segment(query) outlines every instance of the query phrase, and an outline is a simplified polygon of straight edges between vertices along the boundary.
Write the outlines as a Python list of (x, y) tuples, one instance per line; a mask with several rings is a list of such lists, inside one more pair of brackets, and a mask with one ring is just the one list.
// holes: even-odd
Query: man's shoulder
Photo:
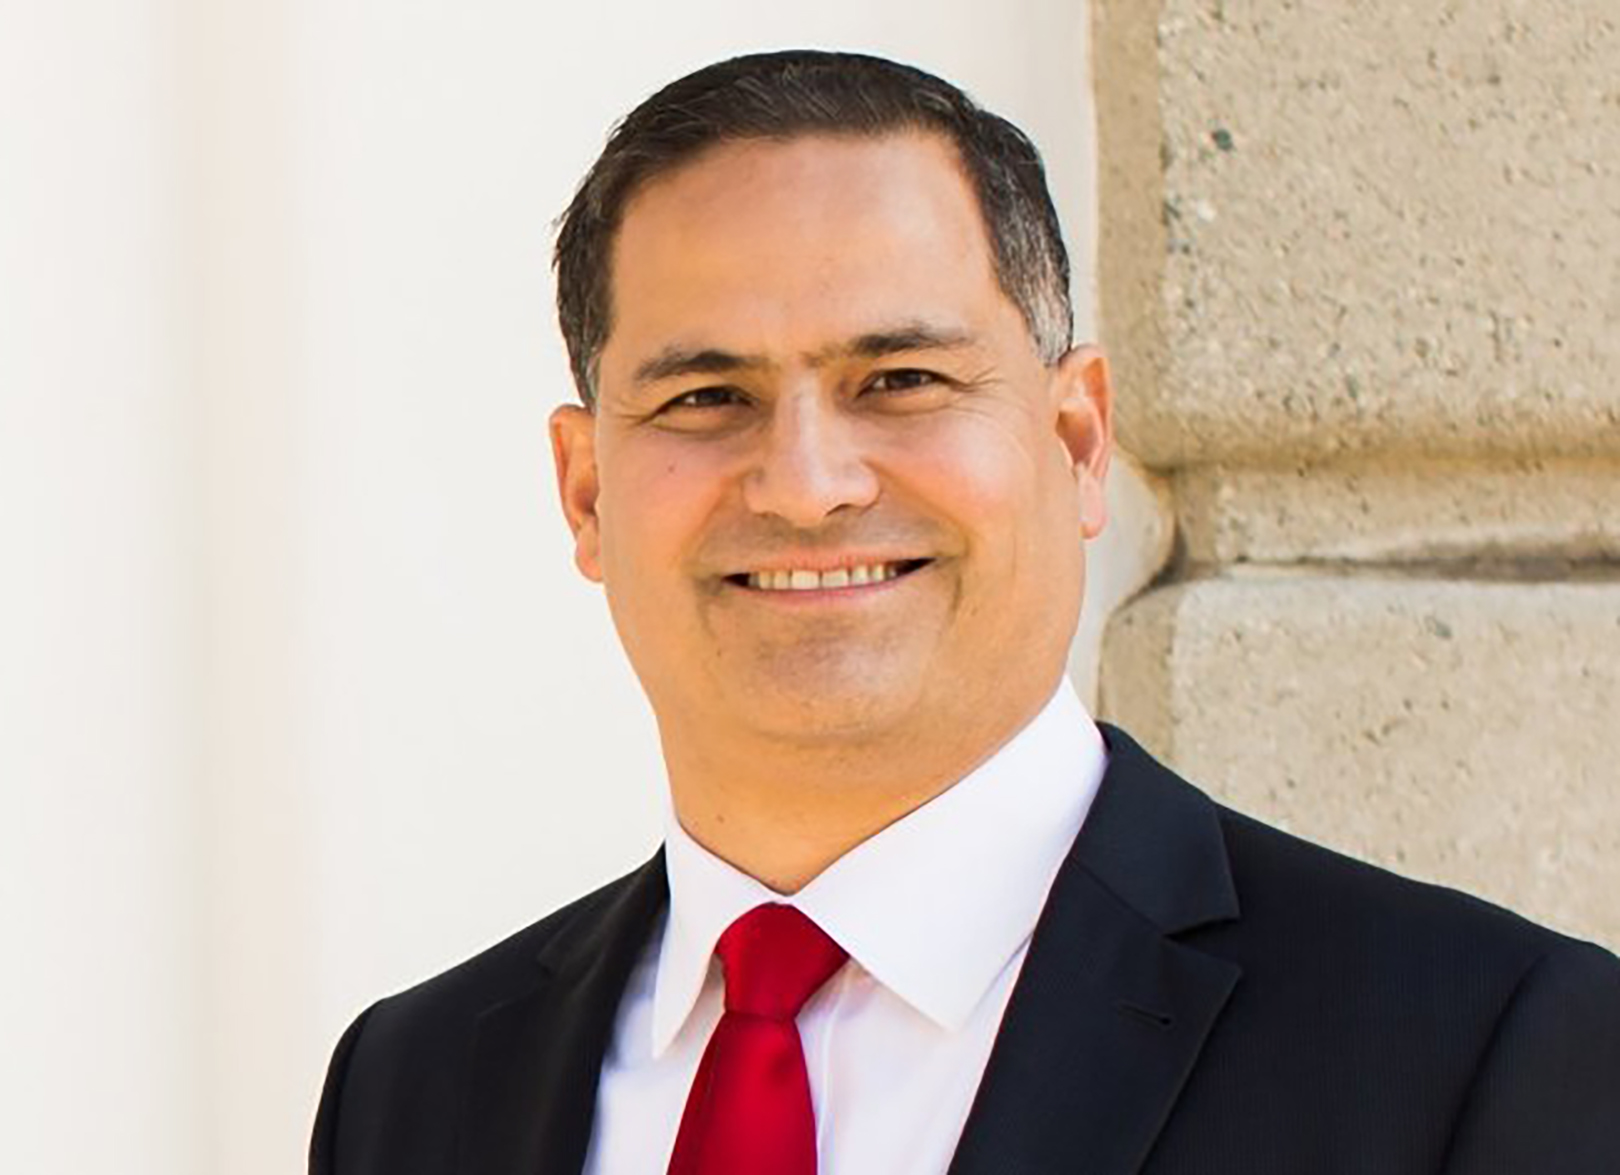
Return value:
[[(1112, 738), (1120, 773), (1102, 814), (1124, 847), (1089, 855), (1105, 884), (1123, 879), (1150, 895), (1140, 858), (1156, 858), (1160, 869), (1223, 891), (1223, 900), (1195, 908), (1208, 916), (1197, 922), (1157, 920), (1172, 942), (1161, 959), (1170, 969), (1225, 963), (1230, 984), (1157, 1150), (1165, 1169), (1202, 1169), (1213, 1139), (1228, 1139), (1228, 1154), (1275, 1155), (1278, 1170), (1327, 1170), (1350, 1154), (1364, 1170), (1593, 1171), (1613, 1168), (1612, 1093), (1620, 1079), (1620, 963), (1608, 950), (1540, 925), (1479, 897), (1353, 858), (1226, 807), (1119, 737)], [(1150, 920), (1160, 905), (1137, 905)]]
[(1496, 903), (1447, 885), (1419, 879), (1349, 856), (1217, 803), (1241, 910), (1240, 920), (1225, 937), (1240, 953), (1245, 942), (1257, 943), (1254, 965), (1267, 967), (1266, 948), (1286, 944), (1287, 967), (1371, 982), (1378, 976), (1407, 985), (1421, 985), (1425, 977), (1447, 984), (1469, 976), (1473, 982), (1513, 985), (1543, 963), (1588, 973), (1607, 984), (1620, 985), (1620, 962), (1608, 950), (1533, 921)]
[[(455, 1123), (472, 1075), (477, 1041), (494, 1041), (498, 1047), (510, 1048), (508, 1010), (526, 1016), (547, 999), (548, 987), (556, 974), (585, 967), (592, 973), (616, 974), (639, 949), (667, 894), (661, 854), (637, 870), (574, 901), (439, 974), (373, 1004), (355, 1019), (338, 1043), (329, 1066), (311, 1147), (311, 1171), (448, 1169), (456, 1150)], [(500, 1032), (484, 1033), (486, 1024), (502, 1024)]]
[(649, 871), (661, 869), (659, 857), (572, 901), (444, 971), (378, 1001), (363, 1014), (368, 1041), (398, 1036), (415, 1039), (441, 1032), (460, 1037), (471, 1021), (488, 1009), (530, 992), (545, 976), (547, 961), (589, 931), (646, 885)]
[(1481, 897), (1356, 858), (1230, 807), (1153, 755), (1117, 726), (1103, 725), (1111, 762), (1097, 805), (1100, 840), (1086, 854), (1111, 879), (1124, 877), (1143, 890), (1144, 857), (1198, 862), (1174, 868), (1179, 885), (1230, 891), (1225, 901), (1207, 902), (1195, 936), (1262, 961), (1285, 958), (1292, 967), (1316, 957), (1336, 961), (1355, 959), (1357, 966), (1448, 970), (1452, 965), (1521, 967), (1552, 951), (1594, 952), (1613, 963), (1607, 952), (1541, 925)]

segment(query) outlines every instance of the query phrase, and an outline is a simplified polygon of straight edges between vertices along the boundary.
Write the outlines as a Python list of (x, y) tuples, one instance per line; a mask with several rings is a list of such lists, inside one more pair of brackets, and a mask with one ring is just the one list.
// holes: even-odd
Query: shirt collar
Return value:
[(718, 937), (739, 915), (764, 902), (780, 902), (798, 907), (849, 952), (852, 959), (900, 998), (944, 1029), (959, 1030), (1000, 973), (1030, 938), (1054, 876), (1084, 820), (1105, 769), (1106, 752), (1098, 730), (1065, 677), (1042, 711), (986, 761), (942, 794), (852, 849), (796, 894), (783, 896), (719, 859), (693, 840), (666, 806), (666, 860), (672, 900), (657, 964), (653, 1014), (653, 1055), (661, 1055), (680, 1033), (702, 990)]

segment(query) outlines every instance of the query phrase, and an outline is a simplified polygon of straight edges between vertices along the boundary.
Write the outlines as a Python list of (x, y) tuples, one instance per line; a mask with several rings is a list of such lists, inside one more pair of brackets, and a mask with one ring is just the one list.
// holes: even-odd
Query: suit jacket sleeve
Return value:
[(338, 1170), (336, 1151), (340, 1110), (344, 1086), (354, 1051), (372, 1007), (358, 1016), (343, 1034), (334, 1050), (325, 1080), (310, 1143), (309, 1164), (310, 1175), (335, 1175)]
[(1549, 951), (1527, 970), (1504, 1009), (1483, 1054), (1451, 1140), (1443, 1175), (1601, 1175), (1620, 1172), (1620, 960), (1591, 944), (1566, 942)]

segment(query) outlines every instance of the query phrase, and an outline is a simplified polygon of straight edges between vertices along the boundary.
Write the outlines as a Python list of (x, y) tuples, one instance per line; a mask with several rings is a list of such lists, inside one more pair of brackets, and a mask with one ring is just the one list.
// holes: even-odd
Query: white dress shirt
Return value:
[(848, 952), (850, 959), (805, 1006), (798, 1020), (816, 1115), (820, 1175), (940, 1175), (950, 1162), (1050, 885), (1090, 807), (1107, 760), (1100, 734), (1066, 679), (1042, 711), (995, 755), (947, 791), (848, 852), (793, 896), (780, 895), (706, 851), (668, 813), (666, 855), (671, 901), (663, 927), (653, 934), (627, 986), (601, 1076), (586, 1175), (655, 1175), (666, 1171), (691, 1084), (706, 1044), (723, 1011), (723, 976), (712, 949), (730, 922), (760, 903), (782, 902), (799, 908)]

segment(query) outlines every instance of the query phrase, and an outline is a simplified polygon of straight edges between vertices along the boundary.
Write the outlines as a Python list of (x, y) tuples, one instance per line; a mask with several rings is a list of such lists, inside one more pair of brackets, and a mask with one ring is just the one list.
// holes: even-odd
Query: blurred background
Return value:
[(642, 860), (654, 847), (662, 775), (653, 726), (594, 587), (577, 577), (553, 492), (545, 415), (572, 393), (551, 305), (550, 228), (614, 120), (665, 81), (722, 55), (796, 44), (871, 50), (940, 72), (1028, 130), (1044, 151), (1075, 262), (1078, 323), (1115, 352), (1126, 447), (1072, 665), (1084, 697), (1233, 802), (1356, 853), (1487, 893), (1578, 933), (1620, 941), (1620, 811), (1619, 367), (1620, 51), (1607, 1), (1439, 0), (1381, 16), (1345, 0), (1302, 11), (1238, 0), (890, 1), (789, 6), (614, 0), (583, 6), (501, 0), (5, 0), (0, 43), (0, 1170), (57, 1175), (263, 1175), (300, 1169), (326, 1058), (341, 1029), (372, 999), (426, 977)]

